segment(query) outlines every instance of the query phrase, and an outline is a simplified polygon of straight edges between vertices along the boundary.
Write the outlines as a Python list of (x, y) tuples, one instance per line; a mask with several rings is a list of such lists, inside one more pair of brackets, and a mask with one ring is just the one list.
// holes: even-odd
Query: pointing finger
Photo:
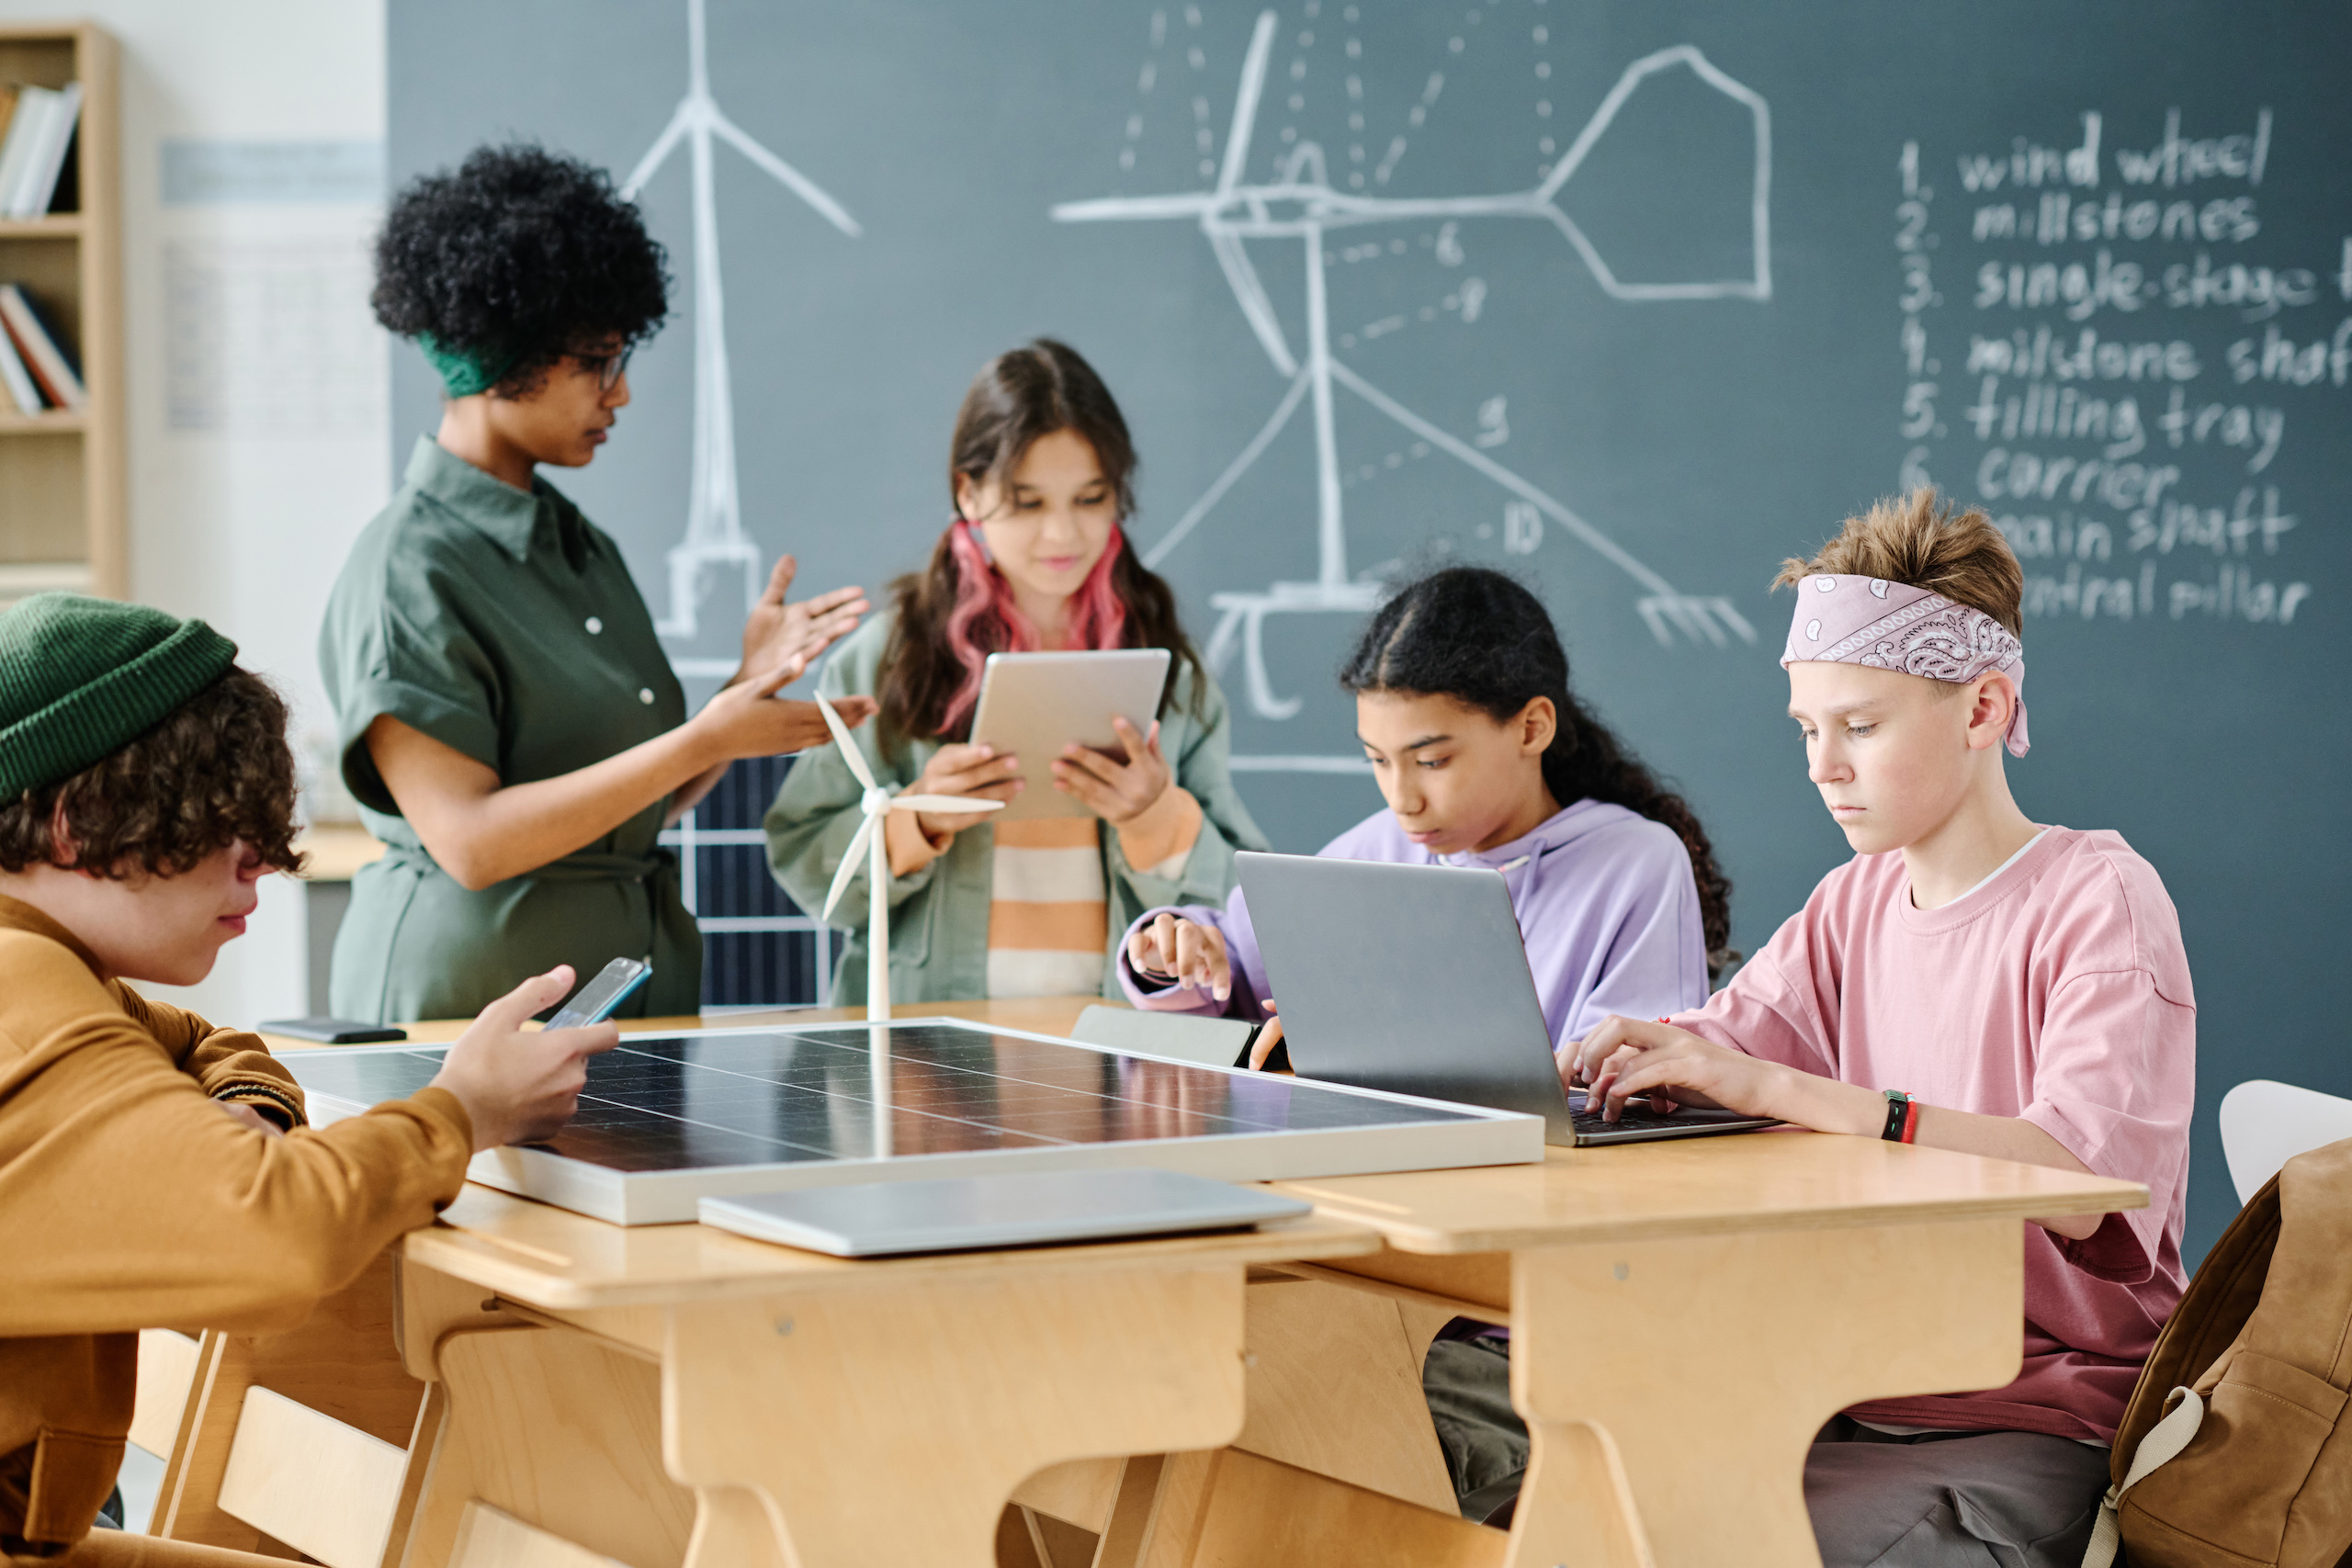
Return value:
[(481, 1010), (502, 1032), (514, 1032), (526, 1020), (561, 1000), (571, 990), (576, 974), (570, 964), (559, 964), (549, 971), (527, 979)]
[(1277, 1017), (1269, 1021), (1261, 1031), (1250, 1050), (1249, 1065), (1252, 1069), (1262, 1069), (1274, 1048), (1283, 1040), (1283, 1025)]

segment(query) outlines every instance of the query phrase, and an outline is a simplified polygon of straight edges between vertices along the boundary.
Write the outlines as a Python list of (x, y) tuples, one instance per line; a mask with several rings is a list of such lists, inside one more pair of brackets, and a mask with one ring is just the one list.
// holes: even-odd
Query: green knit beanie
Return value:
[(119, 750), (158, 725), (230, 671), (237, 647), (200, 620), (183, 621), (153, 608), (62, 592), (33, 594), (0, 614), (0, 801), (77, 773)]

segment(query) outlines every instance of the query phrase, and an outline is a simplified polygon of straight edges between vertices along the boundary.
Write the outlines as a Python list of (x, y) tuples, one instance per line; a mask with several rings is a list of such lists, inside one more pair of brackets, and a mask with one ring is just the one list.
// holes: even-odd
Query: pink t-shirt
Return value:
[(1919, 1427), (2023, 1430), (2110, 1442), (2144, 1360), (2185, 1285), (2180, 1252), (2194, 1081), (2195, 1008), (2177, 913), (2154, 869), (2113, 832), (2052, 828), (2011, 863), (1965, 896), (1932, 911), (1916, 909), (1900, 852), (1857, 856), (1823, 879), (1806, 904), (1705, 1007), (1671, 1021), (1752, 1055), (1876, 1089), (1902, 1089), (1928, 1105), (2031, 1121), (2098, 1174), (2147, 1185), (2149, 1207), (2110, 1215), (2089, 1239), (2072, 1242), (2032, 1224), (2024, 1226), (2024, 1365), (2019, 1378), (2000, 1390), (1875, 1402), (1852, 1410), (1857, 1418)]

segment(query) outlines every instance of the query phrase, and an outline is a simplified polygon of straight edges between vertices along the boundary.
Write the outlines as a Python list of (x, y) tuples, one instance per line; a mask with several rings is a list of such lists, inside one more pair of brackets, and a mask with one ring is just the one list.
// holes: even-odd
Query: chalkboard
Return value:
[[(1134, 541), (1173, 583), (1235, 701), (1243, 791), (1281, 847), (1307, 850), (1378, 804), (1329, 673), (1382, 573), (1443, 556), (1508, 565), (1539, 584), (1567, 634), (1581, 691), (1698, 806), (1736, 882), (1736, 943), (1752, 951), (1847, 852), (1807, 783), (1775, 660), (1788, 609), (1764, 584), (1870, 498), (1926, 478), (1994, 512), (2025, 559), (2034, 752), (2010, 776), (2036, 819), (2118, 829), (2157, 865), (2179, 907), (2205, 1019), (2190, 1251), (2198, 1255), (2232, 1210), (2211, 1111), (2230, 1084), (2259, 1075), (2352, 1093), (2330, 988), (2344, 924), (2347, 531), (2335, 511), (2352, 446), (2352, 100), (2339, 82), (2350, 30), (2339, 6), (1727, 4), (1288, 0), (1280, 5), (1053, 0), (785, 5), (709, 0), (698, 79), (690, 0), (404, 0), (390, 8), (390, 165), (395, 184), (492, 137), (527, 135), (629, 176), (675, 128), (640, 197), (679, 277), (674, 322), (631, 367), (635, 400), (594, 468), (559, 479), (617, 537), (689, 673), (730, 666), (748, 554), (797, 551), (808, 585), (883, 581), (918, 564), (947, 514), (944, 446), (960, 390), (988, 355), (1040, 333), (1065, 337), (1095, 361), (1125, 405), (1144, 459)], [(718, 428), (712, 371), (727, 371), (741, 533), (728, 521), (725, 465), (695, 466), (698, 360), (707, 453)], [(435, 391), (419, 357), (395, 355), (395, 453), (432, 426)]]

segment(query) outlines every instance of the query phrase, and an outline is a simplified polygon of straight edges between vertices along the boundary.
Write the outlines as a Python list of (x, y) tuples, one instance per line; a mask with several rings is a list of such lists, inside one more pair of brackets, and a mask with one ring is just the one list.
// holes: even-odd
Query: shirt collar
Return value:
[(406, 480), (486, 536), (518, 563), (526, 561), (534, 548), (556, 546), (576, 572), (584, 565), (586, 543), (583, 525), (575, 509), (550, 485), (535, 474), (530, 491), (517, 490), (441, 447), (433, 437), (421, 435), (406, 470)]
[(105, 978), (104, 970), (95, 953), (68, 929), (35, 906), (0, 895), (0, 928), (21, 931), (48, 939), (66, 947), (99, 978)]

